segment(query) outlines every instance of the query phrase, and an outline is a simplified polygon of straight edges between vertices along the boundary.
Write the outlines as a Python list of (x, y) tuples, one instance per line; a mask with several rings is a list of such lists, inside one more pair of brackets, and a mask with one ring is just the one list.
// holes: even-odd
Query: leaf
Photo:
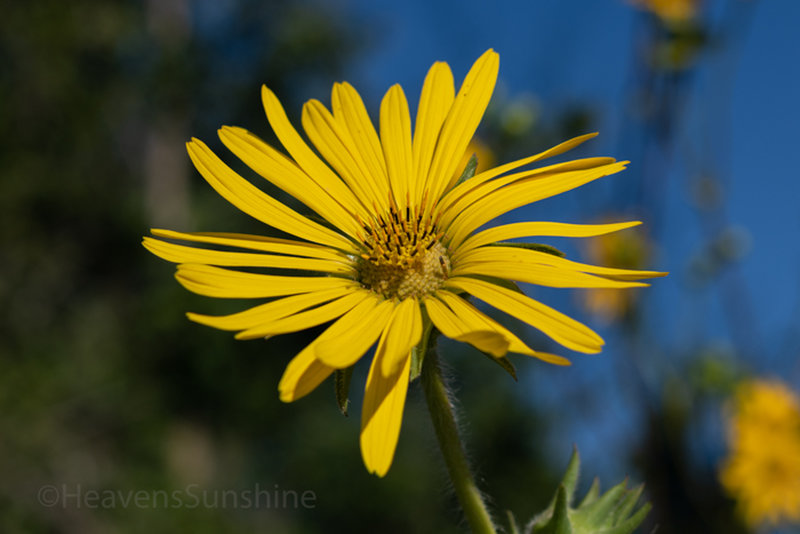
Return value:
[(348, 416), (349, 398), (349, 388), (354, 366), (351, 366), (345, 369), (337, 369), (334, 374), (334, 384), (337, 404), (340, 411), (344, 416)]
[(640, 485), (635, 488), (633, 488), (627, 492), (618, 504), (613, 513), (614, 520), (614, 524), (617, 524), (622, 521), (632, 513), (638, 500), (643, 492), (644, 486)]
[(600, 523), (606, 519), (615, 507), (626, 490), (625, 486), (627, 482), (626, 480), (613, 487), (591, 504), (584, 508), (580, 509), (584, 517), (587, 524), (593, 524)]
[(595, 478), (590, 488), (579, 505), (579, 508), (583, 508), (588, 505), (594, 502), (599, 497), (600, 489), (599, 479)]
[(568, 498), (568, 502), (571, 502), (576, 488), (579, 474), (580, 462), (577, 446), (573, 445), (573, 452), (571, 456), (564, 476), (562, 480), (562, 484), (566, 489)]
[(630, 534), (641, 524), (651, 508), (650, 503), (645, 503), (631, 516), (643, 492), (643, 484), (631, 489), (627, 489), (627, 479), (601, 495), (597, 478), (577, 508), (571, 508), (570, 504), (577, 485), (580, 463), (577, 448), (574, 448), (566, 472), (553, 499), (547, 509), (535, 516), (526, 526), (525, 534)]
[(532, 531), (537, 534), (572, 534), (573, 532), (569, 516), (568, 498), (567, 491), (563, 483), (557, 490), (552, 516), (546, 524), (539, 528), (536, 528)]
[(470, 178), (474, 177), (477, 167), (478, 162), (477, 157), (474, 153), (468, 161), (466, 166), (462, 174), (456, 183), (457, 185)]
[(631, 534), (644, 520), (651, 508), (650, 503), (645, 503), (635, 514), (622, 523), (615, 526), (608, 530), (603, 534)]

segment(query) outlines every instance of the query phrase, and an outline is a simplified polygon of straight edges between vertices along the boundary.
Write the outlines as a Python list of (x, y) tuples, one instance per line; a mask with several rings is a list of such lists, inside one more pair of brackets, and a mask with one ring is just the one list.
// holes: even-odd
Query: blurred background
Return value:
[[(339, 415), (331, 383), (290, 406), (278, 401), (277, 383), (286, 364), (319, 330), (242, 343), (228, 334), (188, 322), (185, 311), (219, 314), (244, 308), (244, 302), (220, 302), (190, 294), (173, 281), (173, 267), (147, 253), (139, 243), (151, 226), (186, 231), (269, 232), (218, 197), (191, 167), (183, 143), (197, 135), (246, 176), (253, 177), (215, 138), (220, 125), (240, 125), (274, 143), (260, 103), (260, 84), (273, 88), (298, 126), (302, 102), (313, 97), (328, 103), (332, 82), (345, 79), (357, 87), (374, 118), (384, 90), (399, 81), (414, 108), (426, 70), (437, 59), (450, 63), (458, 84), (474, 60), (490, 46), (502, 56), (499, 83), (474, 145), (481, 167), (532, 154), (576, 135), (599, 130), (600, 137), (567, 156), (608, 155), (632, 161), (627, 171), (509, 214), (501, 222), (533, 219), (583, 223), (640, 219), (644, 226), (602, 239), (547, 241), (580, 261), (671, 272), (645, 290), (613, 293), (527, 288), (532, 295), (599, 330), (608, 343), (600, 356), (569, 355), (523, 324), (505, 321), (534, 347), (573, 357), (573, 367), (558, 368), (517, 356), (517, 383), (473, 349), (451, 342), (440, 345), (460, 404), (468, 448), (498, 517), (510, 509), (522, 523), (548, 504), (575, 443), (582, 454), (581, 495), (596, 474), (606, 489), (629, 475), (655, 506), (641, 532), (799, 532), (791, 520), (746, 519), (740, 494), (719, 478), (732, 449), (730, 423), (737, 384), (759, 378), (777, 380), (791, 391), (800, 388), (799, 173), (794, 164), (800, 93), (800, 3), (793, 0), (539, 0), (524, 2), (335, 0), (152, 0), (148, 1), (40, 0), (5, 3), (0, 21), (0, 294), (6, 317), (0, 324), (0, 531), (13, 533), (198, 532), (461, 532), (465, 527), (448, 484), (417, 383), (412, 385), (394, 466), (384, 480), (368, 475), (359, 458), (358, 435), (363, 365), (355, 370), (350, 417)], [(246, 506), (223, 502), (220, 493), (256, 489), (314, 494), (313, 506)], [(124, 504), (129, 491), (188, 493), (213, 498), (194, 507)], [(85, 500), (92, 490), (114, 502)], [(800, 488), (793, 507), (800, 520)]]

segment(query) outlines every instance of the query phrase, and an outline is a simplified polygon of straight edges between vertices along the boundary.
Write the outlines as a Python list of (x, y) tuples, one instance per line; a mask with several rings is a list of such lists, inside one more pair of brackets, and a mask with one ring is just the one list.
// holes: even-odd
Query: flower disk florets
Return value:
[(447, 279), (450, 268), (450, 262), (447, 250), (440, 241), (441, 235), (429, 217), (418, 214), (407, 208), (401, 214), (397, 208), (393, 207), (388, 214), (380, 217), (371, 224), (365, 226), (366, 235), (362, 241), (366, 251), (362, 253), (357, 266), (359, 281), (366, 287), (388, 299), (393, 298), (403, 299), (411, 297), (418, 297), (435, 292)]

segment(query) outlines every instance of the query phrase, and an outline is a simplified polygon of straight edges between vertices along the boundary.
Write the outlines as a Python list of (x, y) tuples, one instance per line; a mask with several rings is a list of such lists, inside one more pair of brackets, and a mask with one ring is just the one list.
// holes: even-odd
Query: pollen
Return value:
[(358, 279), (366, 287), (388, 299), (393, 298), (404, 299), (410, 297), (418, 297), (435, 292), (449, 276), (450, 260), (447, 250), (440, 241), (442, 233), (437, 232), (435, 221), (424, 210), (424, 200), (421, 207), (400, 209), (392, 201), (389, 212), (364, 225), (365, 235), (361, 238), (364, 250), (357, 264)]

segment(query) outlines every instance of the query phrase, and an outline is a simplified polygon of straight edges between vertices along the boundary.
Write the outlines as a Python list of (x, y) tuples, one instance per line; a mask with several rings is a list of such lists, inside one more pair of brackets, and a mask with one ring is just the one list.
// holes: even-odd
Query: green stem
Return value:
[(450, 398), (442, 378), (435, 347), (435, 335), (430, 335), (430, 329), (426, 329), (422, 347), (425, 352), (422, 367), (421, 380), (437, 439), (458, 499), (473, 533), (478, 534), (496, 534), (495, 528), (472, 475), (460, 438)]

